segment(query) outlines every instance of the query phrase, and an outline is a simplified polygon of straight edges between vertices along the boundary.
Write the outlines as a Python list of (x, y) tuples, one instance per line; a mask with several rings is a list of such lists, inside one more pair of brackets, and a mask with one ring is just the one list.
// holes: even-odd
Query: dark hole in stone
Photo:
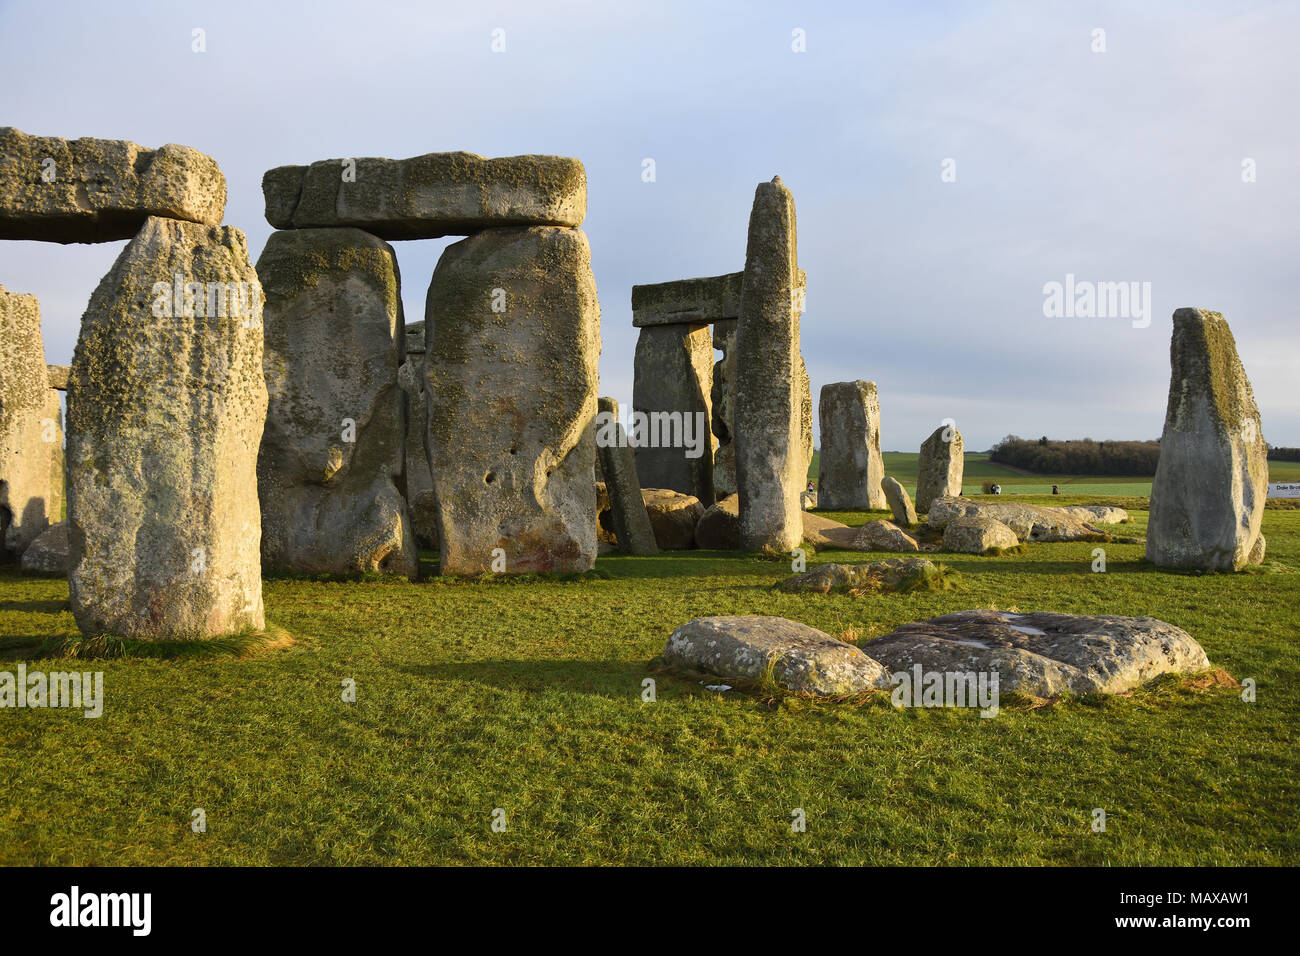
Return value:
[(484, 480), (486, 484), (490, 484), (494, 482), (496, 477), (495, 473), (491, 471), (485, 474)]

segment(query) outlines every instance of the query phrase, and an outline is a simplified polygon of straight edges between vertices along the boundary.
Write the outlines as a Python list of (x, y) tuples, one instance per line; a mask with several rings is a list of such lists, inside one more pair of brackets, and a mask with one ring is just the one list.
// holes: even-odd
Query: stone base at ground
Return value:
[(874, 550), (896, 552), (916, 552), (920, 550), (918, 540), (888, 520), (878, 519), (867, 523), (861, 527), (853, 542), (855, 550)]
[(1046, 542), (1108, 540), (1106, 534), (1068, 514), (1062, 509), (1009, 502), (975, 501), (961, 497), (942, 497), (935, 500), (929, 509), (928, 522), (931, 528), (942, 529), (955, 517), (975, 517), (992, 519), (1009, 527), (1021, 542)]
[(716, 675), (722, 679), (761, 681), (769, 675), (777, 685), (793, 692), (822, 696), (853, 694), (889, 686), (887, 671), (858, 648), (804, 624), (782, 618), (746, 615), (697, 618), (681, 626), (669, 637), (662, 659), (671, 666)]
[(658, 550), (686, 550), (696, 547), (696, 528), (706, 510), (697, 498), (668, 489), (642, 488), (641, 493)]
[(950, 520), (946, 525), (943, 536), (943, 548), (948, 551), (972, 554), (984, 554), (990, 551), (998, 551), (1016, 547), (1021, 541), (1009, 526), (993, 518), (974, 516), (959, 516)]
[(36, 574), (65, 576), (68, 570), (68, 542), (67, 521), (61, 521), (52, 525), (29, 545), (22, 555), (21, 567), (24, 572)]
[(1182, 629), (1150, 617), (1082, 616), (1045, 612), (1018, 614), (989, 610), (969, 610), (908, 624), (864, 645), (864, 650), (892, 672), (911, 671), (918, 665), (926, 672), (999, 672), (999, 693), (1014, 691), (1038, 697), (1053, 697), (1066, 692), (1081, 694), (1125, 692), (1165, 673), (1185, 673), (1206, 670), (1210, 664), (1201, 646)]
[(940, 573), (938, 567), (926, 558), (896, 558), (855, 565), (823, 564), (781, 582), (779, 589), (786, 592), (839, 593), (863, 594), (904, 592), (925, 586), (926, 582)]

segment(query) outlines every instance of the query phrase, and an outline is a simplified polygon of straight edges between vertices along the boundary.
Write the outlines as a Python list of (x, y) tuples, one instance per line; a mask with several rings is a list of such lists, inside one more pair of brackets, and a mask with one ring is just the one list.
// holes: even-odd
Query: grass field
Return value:
[[(1050, 494), (1052, 485), (1060, 485), (1063, 492), (1096, 495), (1150, 496), (1151, 480), (1124, 476), (1063, 475), (1025, 475), (989, 460), (988, 453), (967, 453), (964, 457), (963, 494), (981, 494), (984, 481), (999, 482), (1004, 494)], [(911, 494), (915, 493), (919, 457), (917, 453), (884, 452), (883, 456), (886, 472), (901, 482)], [(1269, 461), (1270, 482), (1300, 482), (1300, 463)], [(807, 477), (814, 482), (818, 481), (819, 452), (815, 452)]]
[[(1268, 510), (1269, 573), (1194, 576), (1158, 572), (1139, 562), (1141, 545), (1107, 545), (1108, 572), (1091, 573), (1093, 544), (1036, 544), (1023, 556), (942, 558), (962, 575), (963, 590), (863, 598), (778, 593), (770, 586), (790, 572), (780, 563), (713, 552), (666, 553), (654, 558), (605, 557), (590, 580), (469, 583), (269, 579), (264, 588), (268, 619), (295, 635), (295, 647), (250, 658), (72, 661), (40, 659), (41, 640), (75, 633), (65, 581), (0, 572), (0, 669), (102, 669), (107, 703), (101, 719), (52, 710), (0, 710), (0, 864), (799, 864), (1300, 864), (1296, 811), (1300, 770), (1300, 573), (1300, 511)], [(895, 710), (884, 704), (770, 703), (648, 670), (673, 628), (695, 616), (724, 613), (779, 614), (864, 642), (904, 622), (971, 607), (1156, 616), (1187, 629), (1234, 678), (1258, 682), (1258, 702), (1244, 703), (1236, 690), (1170, 678), (1121, 698), (1066, 701), (1038, 709), (1008, 706), (993, 720), (965, 710)], [(1090, 831), (1094, 807), (1107, 810), (1106, 833)], [(807, 812), (807, 833), (790, 831), (794, 808)], [(206, 813), (207, 833), (190, 831), (195, 808)], [(1146, 515), (1136, 511), (1125, 533), (1143, 534)], [(657, 701), (641, 700), (645, 678), (657, 680)], [(346, 678), (356, 680), (356, 703), (340, 699)], [(829, 550), (813, 561), (864, 559)], [(490, 829), (496, 807), (505, 812), (505, 832)], [(840, 516), (858, 525), (872, 514)]]

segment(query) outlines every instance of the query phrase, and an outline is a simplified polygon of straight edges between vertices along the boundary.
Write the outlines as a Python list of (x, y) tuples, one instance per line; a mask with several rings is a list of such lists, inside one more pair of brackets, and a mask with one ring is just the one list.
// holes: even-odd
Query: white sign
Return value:
[(1300, 483), (1291, 482), (1293, 483), (1269, 483), (1267, 496), (1270, 498), (1300, 498)]

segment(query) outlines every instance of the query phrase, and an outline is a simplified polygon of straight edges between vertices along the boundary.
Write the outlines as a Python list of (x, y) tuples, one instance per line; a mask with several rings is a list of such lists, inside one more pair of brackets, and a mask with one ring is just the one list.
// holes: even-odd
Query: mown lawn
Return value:
[[(0, 668), (99, 669), (105, 673), (106, 711), (97, 721), (66, 711), (0, 709), (0, 864), (800, 864), (1297, 864), (1297, 726), (1300, 703), (1300, 573), (1300, 511), (1269, 510), (1265, 518), (1271, 573), (1195, 576), (1157, 572), (1139, 563), (1141, 545), (1107, 545), (1108, 572), (1091, 573), (1093, 544), (1041, 544), (1022, 555), (942, 558), (961, 573), (965, 590), (867, 598), (780, 594), (770, 586), (790, 571), (776, 562), (704, 552), (600, 559), (601, 580), (478, 583), (267, 580), (268, 618), (297, 637), (293, 648), (246, 659), (61, 661), (29, 659), (40, 638), (75, 633), (64, 581), (0, 573)], [(1258, 684), (1258, 701), (1245, 704), (1236, 690), (1170, 679), (1127, 697), (1005, 709), (991, 720), (965, 710), (896, 710), (884, 705), (770, 703), (647, 670), (673, 628), (694, 616), (724, 613), (779, 614), (864, 641), (906, 621), (973, 607), (1158, 616), (1185, 628), (1203, 644), (1214, 664)], [(1106, 832), (1091, 832), (1093, 808), (1106, 809)], [(190, 831), (195, 807), (206, 811), (207, 833)], [(356, 680), (356, 703), (340, 699), (344, 678)], [(642, 681), (656, 679), (657, 701), (642, 701)], [(807, 832), (791, 832), (794, 809), (806, 812)], [(825, 552), (812, 560), (866, 560), (846, 552)], [(505, 812), (505, 832), (491, 830), (494, 808)], [(1143, 512), (1122, 532), (1143, 534)], [(840, 516), (857, 525), (871, 514)]]

